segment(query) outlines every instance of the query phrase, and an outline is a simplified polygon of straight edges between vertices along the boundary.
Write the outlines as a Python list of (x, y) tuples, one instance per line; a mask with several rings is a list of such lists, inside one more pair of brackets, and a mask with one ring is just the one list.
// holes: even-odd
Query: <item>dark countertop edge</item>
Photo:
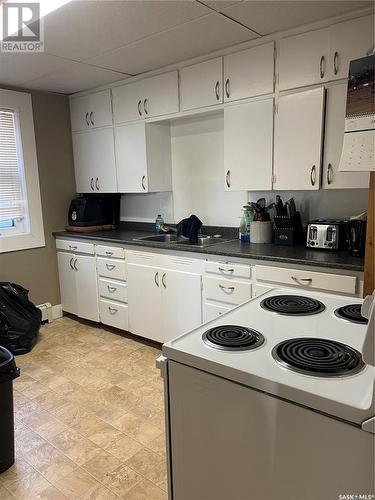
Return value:
[[(91, 233), (81, 233), (71, 232), (60, 230), (52, 233), (55, 238), (60, 237), (67, 237), (75, 239), (82, 239), (140, 247), (151, 248), (163, 250), (170, 250), (182, 252), (195, 253), (217, 256), (222, 256), (235, 258), (255, 260), (298, 265), (305, 265), (324, 268), (346, 270), (356, 272), (364, 272), (363, 260), (359, 265), (340, 262), (331, 262), (297, 258), (275, 255), (261, 255), (228, 250), (222, 247), (228, 243), (233, 243), (235, 240), (228, 241), (205, 247), (196, 247), (192, 246), (188, 248), (171, 243), (154, 242), (134, 240), (133, 238), (129, 239), (101, 236)], [(149, 235), (143, 231), (136, 231), (140, 233), (144, 235)], [(291, 247), (282, 247), (287, 249)], [(149, 234), (155, 234), (150, 232)]]

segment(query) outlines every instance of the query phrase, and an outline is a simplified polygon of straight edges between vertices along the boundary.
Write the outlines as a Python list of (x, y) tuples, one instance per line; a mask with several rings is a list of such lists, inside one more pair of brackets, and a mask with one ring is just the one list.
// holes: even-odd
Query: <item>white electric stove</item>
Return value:
[(321, 293), (303, 292), (299, 294), (289, 289), (277, 289), (249, 301), (224, 315), (164, 345), (163, 349), (166, 399), (170, 484), (169, 498), (192, 500), (316, 500), (335, 499), (344, 494), (374, 494), (374, 396), (375, 368), (363, 362), (362, 351), (368, 329), (367, 320), (360, 315), (361, 300)]

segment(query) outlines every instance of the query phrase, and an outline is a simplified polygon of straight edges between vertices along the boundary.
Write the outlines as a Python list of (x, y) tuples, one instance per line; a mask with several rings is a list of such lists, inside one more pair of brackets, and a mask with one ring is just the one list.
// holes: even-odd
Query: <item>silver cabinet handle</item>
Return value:
[(338, 74), (339, 67), (338, 69), (339, 61), (339, 55), (337, 51), (335, 51), (333, 59), (334, 76)]
[(230, 287), (219, 284), (219, 287), (226, 293), (232, 293), (235, 289), (235, 287), (233, 286)]
[(163, 273), (162, 278), (162, 283), (164, 288), (166, 289), (166, 273)]
[(112, 287), (108, 285), (107, 286), (108, 292), (110, 293), (114, 293), (117, 289), (117, 287)]
[(94, 191), (95, 187), (94, 189), (94, 178), (91, 178), (90, 182), (90, 186), (93, 191)]
[(95, 181), (95, 186), (98, 191), (100, 190), (100, 188), (99, 181), (98, 176)]
[(146, 181), (146, 177), (144, 174), (142, 177), (141, 183), (143, 190), (146, 190), (145, 179)]
[(225, 82), (225, 93), (227, 98), (231, 97), (230, 96), (230, 81), (228, 77)]
[(314, 186), (316, 181), (316, 167), (317, 166), (313, 165), (310, 172), (310, 181), (312, 186)]
[(73, 263), (74, 268), (77, 272), (78, 270), (77, 263), (77, 259), (75, 259)]
[(220, 98), (220, 84), (218, 80), (215, 85), (215, 92), (216, 98), (219, 102)]
[(332, 174), (333, 170), (332, 165), (330, 162), (327, 167), (327, 183), (329, 186), (332, 182)]
[(218, 267), (219, 271), (225, 274), (226, 273), (233, 273), (234, 271), (234, 269), (233, 268), (229, 269), (225, 269), (220, 267), (219, 268)]
[(141, 111), (142, 100), (139, 100), (138, 103), (138, 110), (139, 116), (142, 116), (142, 109)]
[(114, 268), (115, 270), (116, 265), (112, 265), (107, 263), (106, 266), (107, 270), (112, 271)]
[(157, 287), (159, 287), (159, 272), (157, 272), (154, 277), (154, 280)]
[(90, 121), (93, 126), (94, 126), (94, 121), (93, 116), (94, 118), (94, 114), (91, 110), (90, 115)]
[(69, 250), (77, 250), (77, 246), (75, 246), (69, 245)]
[(226, 174), (226, 184), (228, 188), (229, 188), (231, 184), (230, 181), (230, 170), (228, 170)]
[(301, 285), (307, 284), (311, 284), (313, 280), (311, 279), (313, 278), (300, 278), (293, 276), (290, 277), (298, 284)]
[(325, 71), (325, 56), (323, 55), (322, 57), (321, 55), (319, 67), (320, 69), (320, 78), (322, 79), (324, 77)]
[(109, 309), (110, 314), (114, 315), (115, 314), (118, 312), (118, 309), (110, 307), (109, 305), (108, 307), (108, 311)]
[(148, 100), (146, 97), (143, 102), (143, 106), (145, 114), (148, 115), (148, 108), (147, 106)]
[(73, 256), (70, 260), (70, 267), (73, 271), (74, 270), (73, 263), (73, 258), (74, 260)]
[(113, 254), (114, 253), (110, 251), (106, 251), (105, 254), (109, 256), (112, 256)]
[(87, 126), (90, 126), (89, 117), (89, 113), (87, 112), (85, 116), (85, 118)]

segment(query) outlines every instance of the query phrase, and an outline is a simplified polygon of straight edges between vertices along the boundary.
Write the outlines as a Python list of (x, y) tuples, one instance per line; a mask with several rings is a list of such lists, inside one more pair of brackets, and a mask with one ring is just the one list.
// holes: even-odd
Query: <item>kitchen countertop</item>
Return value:
[(185, 251), (196, 253), (229, 257), (244, 258), (283, 263), (306, 265), (336, 269), (343, 269), (360, 272), (364, 270), (364, 259), (350, 256), (346, 251), (336, 251), (314, 250), (308, 249), (302, 245), (290, 246), (282, 246), (271, 244), (243, 244), (237, 238), (221, 242), (205, 247), (189, 246), (151, 241), (137, 241), (133, 239), (156, 234), (152, 231), (136, 230), (125, 228), (120, 228), (115, 230), (86, 233), (80, 233), (64, 231), (53, 232), (54, 237), (70, 237), (76, 239), (86, 239), (95, 240), (107, 243), (119, 243), (127, 245), (178, 251)]

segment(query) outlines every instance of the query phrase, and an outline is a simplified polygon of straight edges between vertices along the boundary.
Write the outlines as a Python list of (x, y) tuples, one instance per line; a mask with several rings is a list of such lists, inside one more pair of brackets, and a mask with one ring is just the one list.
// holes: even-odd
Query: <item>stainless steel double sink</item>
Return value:
[(189, 246), (194, 247), (204, 247), (219, 243), (230, 241), (220, 237), (216, 237), (204, 235), (198, 237), (198, 244), (191, 243), (189, 238), (186, 238), (182, 236), (178, 236), (175, 234), (155, 234), (157, 235), (143, 236), (145, 237), (134, 238), (135, 241), (144, 241), (165, 243)]

